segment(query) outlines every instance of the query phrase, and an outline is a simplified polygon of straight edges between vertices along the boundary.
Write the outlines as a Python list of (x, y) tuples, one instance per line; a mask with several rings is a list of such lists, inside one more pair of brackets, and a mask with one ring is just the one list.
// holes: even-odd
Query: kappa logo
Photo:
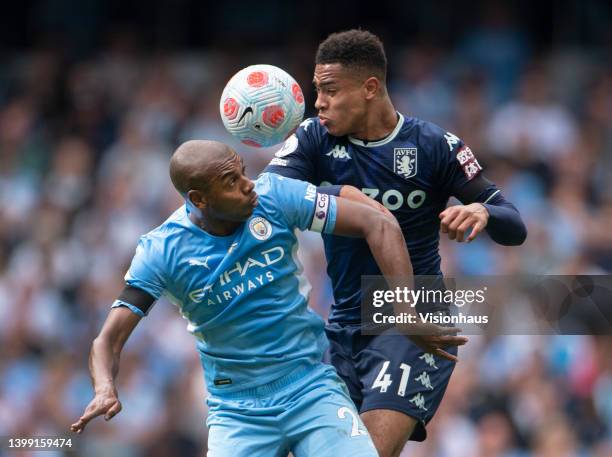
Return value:
[(203, 260), (205, 261), (201, 261), (196, 259), (189, 259), (188, 261), (189, 265), (194, 266), (200, 266), (210, 269), (208, 262), (210, 256), (208, 256)]
[(271, 237), (272, 231), (272, 227), (270, 223), (266, 219), (262, 217), (254, 217), (249, 223), (249, 228), (253, 236), (257, 239), (261, 241), (266, 240)]
[(326, 156), (341, 160), (350, 160), (351, 158), (347, 151), (345, 146), (337, 145), (326, 154)]
[(426, 388), (430, 390), (433, 390), (433, 386), (432, 386), (430, 378), (427, 372), (423, 371), (416, 379), (418, 381)]
[(424, 411), (425, 411), (429, 410), (425, 407), (425, 400), (422, 394), (418, 393), (408, 401), (412, 403), (418, 408)]
[(394, 172), (400, 176), (404, 177), (405, 179), (409, 179), (417, 174), (417, 148), (394, 148)]
[(452, 152), (454, 146), (458, 144), (460, 140), (457, 136), (452, 133), (448, 132), (443, 136), (446, 140), (449, 147), (449, 150)]
[(419, 357), (420, 360), (424, 360), (429, 366), (435, 369), (439, 369), (438, 368), (435, 363), (435, 360), (432, 354), (428, 353), (424, 353), (423, 355)]
[(313, 122), (313, 119), (309, 118), (302, 122), (302, 123), (298, 126), (303, 127), (304, 131), (307, 132), (309, 127), (310, 127)]

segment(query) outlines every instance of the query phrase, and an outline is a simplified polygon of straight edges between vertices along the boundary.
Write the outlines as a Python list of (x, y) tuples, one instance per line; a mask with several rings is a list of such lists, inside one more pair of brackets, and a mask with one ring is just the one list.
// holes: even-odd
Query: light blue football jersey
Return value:
[[(323, 320), (307, 306), (310, 285), (304, 275), (296, 253), (298, 246), (295, 231), (308, 229), (331, 233), (335, 227), (336, 204), (335, 197), (317, 193), (314, 185), (269, 173), (264, 173), (256, 180), (255, 187), (259, 202), (251, 217), (230, 236), (213, 236), (191, 222), (186, 205), (178, 209), (160, 226), (140, 238), (134, 257), (125, 278), (127, 284), (145, 291), (157, 299), (163, 295), (176, 305), (188, 323), (187, 329), (195, 335), (209, 392), (218, 395), (263, 385), (281, 377), (301, 366), (319, 362), (327, 345)], [(128, 303), (117, 301), (112, 306), (125, 306), (142, 316), (142, 311)]]

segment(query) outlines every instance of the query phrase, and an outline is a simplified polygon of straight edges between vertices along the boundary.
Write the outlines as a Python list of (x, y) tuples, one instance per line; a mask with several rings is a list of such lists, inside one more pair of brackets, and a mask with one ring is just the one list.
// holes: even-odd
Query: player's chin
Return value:
[(241, 215), (240, 216), (241, 222), (247, 221), (246, 220), (250, 217), (251, 217), (254, 211), (255, 207), (256, 206), (250, 205), (249, 205), (245, 207)]
[(336, 124), (327, 122), (329, 123), (324, 125), (330, 135), (339, 137), (347, 134), (346, 130)]

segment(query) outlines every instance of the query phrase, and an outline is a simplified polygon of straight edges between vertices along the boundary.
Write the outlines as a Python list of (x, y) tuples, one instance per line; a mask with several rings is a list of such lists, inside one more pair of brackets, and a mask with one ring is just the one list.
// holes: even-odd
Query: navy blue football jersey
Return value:
[[(337, 137), (330, 135), (315, 117), (305, 120), (293, 135), (289, 137), (265, 170), (288, 177), (304, 180), (320, 186), (331, 185), (352, 185), (370, 197), (380, 202), (392, 212), (398, 220), (407, 243), (415, 275), (441, 275), (438, 247), (440, 222), (439, 214), (446, 207), (449, 197), (455, 194), (482, 170), (471, 149), (457, 137), (434, 124), (411, 117), (405, 117), (398, 113), (398, 126), (386, 137), (377, 141), (366, 142), (349, 136)], [(324, 234), (325, 251), (328, 264), (327, 270), (332, 282), (335, 302), (329, 316), (329, 322), (352, 323), (360, 321), (361, 275), (381, 275), (365, 240)], [(489, 197), (496, 193), (493, 185)]]

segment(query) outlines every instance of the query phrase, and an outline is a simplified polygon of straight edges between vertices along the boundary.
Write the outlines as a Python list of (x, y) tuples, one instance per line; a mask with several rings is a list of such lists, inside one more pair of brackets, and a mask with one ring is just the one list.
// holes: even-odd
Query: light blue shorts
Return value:
[(286, 457), (290, 451), (296, 457), (340, 457), (344, 456), (359, 457), (378, 457), (377, 452), (347, 392), (346, 387), (332, 367), (321, 363), (314, 366), (299, 369), (273, 383), (245, 391), (217, 396), (210, 396), (207, 401), (209, 408), (207, 423), (209, 428), (208, 447), (208, 457)]

